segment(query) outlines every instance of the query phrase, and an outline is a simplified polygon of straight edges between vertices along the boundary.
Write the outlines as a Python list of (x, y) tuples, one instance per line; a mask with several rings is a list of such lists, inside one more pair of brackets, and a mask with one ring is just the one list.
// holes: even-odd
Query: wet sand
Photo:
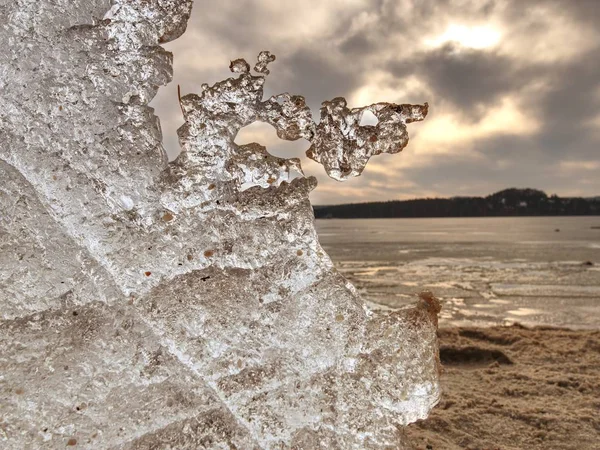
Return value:
[(477, 328), (440, 328), (440, 356), (445, 369), (442, 375), (443, 397), (428, 419), (408, 426), (408, 436), (416, 449), (441, 450), (468, 449), (571, 449), (575, 450), (600, 449), (600, 331), (576, 331), (544, 327), (528, 328), (518, 325), (507, 327)]

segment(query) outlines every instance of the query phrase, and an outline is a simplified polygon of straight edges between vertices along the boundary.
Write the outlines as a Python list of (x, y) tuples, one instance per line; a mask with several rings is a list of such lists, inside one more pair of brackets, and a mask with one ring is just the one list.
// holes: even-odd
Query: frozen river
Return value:
[(457, 325), (484, 325), (519, 322), (530, 325), (537, 324), (584, 328), (600, 328), (600, 216), (587, 217), (452, 218), (416, 219), (333, 219), (316, 221), (321, 243), (339, 269), (376, 308), (396, 308), (414, 301), (416, 292), (430, 289), (442, 302), (441, 323)]

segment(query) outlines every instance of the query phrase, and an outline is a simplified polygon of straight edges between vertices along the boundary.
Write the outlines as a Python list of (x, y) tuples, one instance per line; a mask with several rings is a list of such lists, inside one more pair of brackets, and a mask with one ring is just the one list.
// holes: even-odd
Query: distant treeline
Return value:
[(562, 198), (555, 195), (549, 196), (542, 191), (531, 189), (522, 189), (510, 188), (485, 197), (470, 197), (432, 198), (398, 201), (360, 203), (326, 206), (314, 206), (315, 218), (392, 218), (415, 217), (474, 217), (497, 216), (550, 216), (573, 215), (600, 215), (600, 197), (588, 198)]

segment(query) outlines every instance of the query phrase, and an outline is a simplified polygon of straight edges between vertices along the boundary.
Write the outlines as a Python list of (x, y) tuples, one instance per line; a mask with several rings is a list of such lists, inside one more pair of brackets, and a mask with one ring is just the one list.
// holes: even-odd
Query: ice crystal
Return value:
[(299, 160), (276, 158), (258, 144), (238, 146), (233, 142), (239, 129), (257, 120), (272, 124), (281, 139), (306, 139), (312, 142), (310, 153), (336, 179), (359, 174), (372, 154), (399, 151), (406, 143), (405, 123), (423, 118), (427, 107), (379, 104), (368, 107), (380, 119), (376, 127), (359, 127), (362, 109), (348, 110), (340, 98), (324, 104), (321, 122), (316, 126), (302, 97), (283, 94), (264, 100), (262, 89), (273, 54), (261, 52), (253, 75), (245, 60), (231, 61), (231, 70), (238, 75), (180, 99), (186, 123), (178, 130), (183, 151), (175, 162), (167, 164), (158, 123), (148, 102), (171, 77), (171, 55), (158, 45), (183, 34), (192, 1), (146, 0), (40, 0), (0, 3), (0, 105), (0, 402), (2, 409), (0, 444), (7, 448), (165, 448), (398, 448), (404, 445), (400, 426), (426, 416), (439, 396), (435, 301), (428, 296), (412, 307), (387, 314), (369, 311), (353, 288), (335, 269), (318, 242), (308, 195), (317, 181), (303, 175)]
[[(328, 175), (337, 180), (344, 180), (351, 177), (360, 175), (371, 157), (382, 153), (397, 153), (403, 150), (408, 144), (408, 135), (405, 124), (424, 119), (428, 111), (428, 104), (419, 105), (379, 103), (359, 108), (349, 109), (344, 98), (339, 97), (329, 101), (324, 102), (321, 108), (321, 120), (316, 129), (316, 135), (312, 140), (313, 144), (307, 152), (309, 157), (324, 165)], [(370, 111), (378, 120), (377, 125), (359, 125), (365, 111)]]

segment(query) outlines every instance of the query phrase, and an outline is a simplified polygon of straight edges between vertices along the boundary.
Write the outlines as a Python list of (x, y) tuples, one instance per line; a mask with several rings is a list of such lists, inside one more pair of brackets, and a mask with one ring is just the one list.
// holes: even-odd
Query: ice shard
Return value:
[(349, 110), (341, 98), (324, 103), (321, 122), (316, 125), (302, 96), (283, 94), (264, 100), (262, 87), (275, 56), (261, 51), (252, 75), (249, 63), (235, 59), (229, 67), (238, 75), (180, 99), (185, 121), (179, 132), (183, 153), (169, 165), (162, 147), (159, 123), (148, 104), (159, 87), (171, 79), (171, 55), (159, 45), (183, 34), (192, 1), (146, 0), (37, 0), (0, 3), (0, 392), (0, 448), (91, 448), (384, 449), (405, 447), (402, 426), (425, 416), (439, 398), (436, 300), (425, 295), (413, 306), (392, 313), (370, 312), (350, 283), (337, 272), (318, 242), (308, 195), (317, 180), (303, 175), (299, 160), (273, 157), (260, 144), (236, 145), (233, 139), (241, 128), (257, 120), (271, 124), (282, 139), (311, 141), (310, 157), (323, 163), (330, 176), (341, 179), (360, 174), (371, 155), (402, 150), (407, 140), (405, 124), (425, 117), (427, 106), (378, 104), (367, 107), (380, 118), (377, 127), (360, 127), (361, 109)]
[[(397, 153), (403, 150), (408, 144), (408, 135), (406, 124), (424, 119), (428, 111), (428, 104), (420, 105), (380, 103), (358, 108), (349, 109), (344, 98), (339, 97), (329, 101), (323, 102), (321, 109), (321, 119), (319, 124), (316, 128), (316, 134), (307, 155), (324, 166), (329, 176), (340, 181), (360, 175), (371, 157), (383, 153)], [(360, 125), (362, 117), (366, 111), (371, 111), (377, 120), (377, 125)]]

